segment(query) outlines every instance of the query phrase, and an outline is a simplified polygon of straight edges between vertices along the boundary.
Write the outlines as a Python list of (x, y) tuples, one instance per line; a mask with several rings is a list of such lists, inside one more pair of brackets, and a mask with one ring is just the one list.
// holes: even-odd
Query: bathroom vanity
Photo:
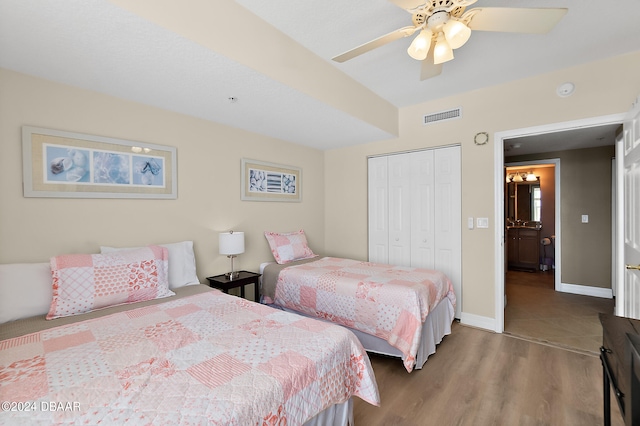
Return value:
[(540, 251), (540, 231), (537, 227), (519, 226), (512, 226), (507, 228), (507, 260), (509, 269), (515, 269), (537, 271), (539, 267)]

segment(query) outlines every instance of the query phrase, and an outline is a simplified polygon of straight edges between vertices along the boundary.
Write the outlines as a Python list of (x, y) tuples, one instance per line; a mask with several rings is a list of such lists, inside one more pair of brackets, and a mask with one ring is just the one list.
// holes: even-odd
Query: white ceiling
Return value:
[[(0, 67), (154, 106), (320, 149), (326, 149), (391, 138), (391, 134), (313, 97), (148, 21), (105, 0), (0, 0)], [(474, 32), (466, 45), (456, 51), (454, 60), (444, 64), (442, 75), (429, 80), (419, 81), (420, 64), (407, 55), (406, 50), (412, 38), (401, 39), (342, 64), (334, 63), (331, 58), (372, 39), (410, 24), (410, 14), (387, 0), (269, 0), (237, 0), (241, 5), (303, 46), (399, 108), (419, 103), (633, 51), (640, 49), (640, 0), (619, 0), (610, 5), (594, 0), (525, 0), (516, 2), (507, 0), (481, 0), (469, 7), (567, 7), (569, 12), (549, 34), (539, 35)], [(238, 31), (228, 37), (244, 37), (243, 24), (237, 22)], [(229, 101), (230, 96), (239, 99), (234, 103)], [(187, 8), (191, 0), (182, 0)], [(262, 40), (256, 40), (256, 50)]]

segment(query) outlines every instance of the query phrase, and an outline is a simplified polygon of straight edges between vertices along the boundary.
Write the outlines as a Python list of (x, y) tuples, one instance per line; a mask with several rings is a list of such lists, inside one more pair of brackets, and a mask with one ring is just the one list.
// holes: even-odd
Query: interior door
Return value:
[(624, 243), (624, 286), (622, 294), (618, 294), (618, 305), (623, 308), (621, 313), (617, 306), (616, 314), (640, 320), (640, 98), (638, 98), (623, 125), (623, 173), (624, 187), (623, 191), (624, 203), (623, 233)]
[(434, 150), (426, 150), (412, 153), (410, 157), (411, 179), (411, 266), (430, 269), (435, 269), (435, 260), (434, 203)]
[(461, 261), (461, 146), (454, 146), (434, 150), (434, 166), (435, 178), (434, 182), (435, 202), (434, 218), (435, 258), (436, 269), (442, 271), (451, 279), (457, 299), (455, 318), (460, 318), (463, 297), (462, 290)]
[(386, 264), (389, 263), (388, 254), (388, 236), (389, 234), (387, 210), (388, 212), (388, 166), (386, 157), (373, 157), (368, 159), (368, 202), (369, 256), (368, 258), (370, 262), (382, 263)]
[(411, 238), (411, 224), (410, 220), (411, 208), (411, 201), (410, 154), (398, 154), (388, 156), (388, 176), (389, 188), (388, 192), (389, 220), (389, 246), (388, 263), (394, 265), (407, 266), (411, 266), (411, 248), (410, 244)]

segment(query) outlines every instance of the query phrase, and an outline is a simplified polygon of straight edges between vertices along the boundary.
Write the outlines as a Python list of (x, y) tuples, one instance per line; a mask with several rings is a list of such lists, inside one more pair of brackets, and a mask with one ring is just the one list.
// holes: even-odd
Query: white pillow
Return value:
[[(196, 272), (195, 258), (193, 248), (193, 241), (182, 241), (184, 242), (165, 244), (158, 244), (159, 246), (168, 248), (169, 254), (168, 262), (169, 268), (169, 288), (174, 289), (189, 285), (200, 284)], [(102, 254), (122, 250), (130, 250), (140, 248), (140, 247), (117, 248), (101, 246), (100, 249)]]
[(9, 264), (0, 264), (0, 324), (18, 319), (47, 314), (52, 301), (52, 275), (49, 262), (45, 263)]

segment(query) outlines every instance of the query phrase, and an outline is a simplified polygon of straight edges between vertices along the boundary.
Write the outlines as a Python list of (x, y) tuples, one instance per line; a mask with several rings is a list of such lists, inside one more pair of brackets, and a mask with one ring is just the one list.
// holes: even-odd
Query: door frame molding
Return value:
[[(505, 284), (504, 280), (505, 268), (504, 249), (505, 233), (504, 210), (504, 140), (513, 138), (538, 135), (582, 128), (586, 128), (610, 124), (622, 124), (627, 113), (609, 115), (523, 128), (504, 131), (494, 133), (494, 222), (496, 226), (494, 245), (494, 265), (495, 277), (494, 300), (495, 314), (494, 331), (501, 334), (504, 330), (504, 305)], [(560, 253), (558, 249), (561, 243), (558, 238), (556, 249), (556, 253)], [(561, 203), (558, 198), (555, 203)]]

